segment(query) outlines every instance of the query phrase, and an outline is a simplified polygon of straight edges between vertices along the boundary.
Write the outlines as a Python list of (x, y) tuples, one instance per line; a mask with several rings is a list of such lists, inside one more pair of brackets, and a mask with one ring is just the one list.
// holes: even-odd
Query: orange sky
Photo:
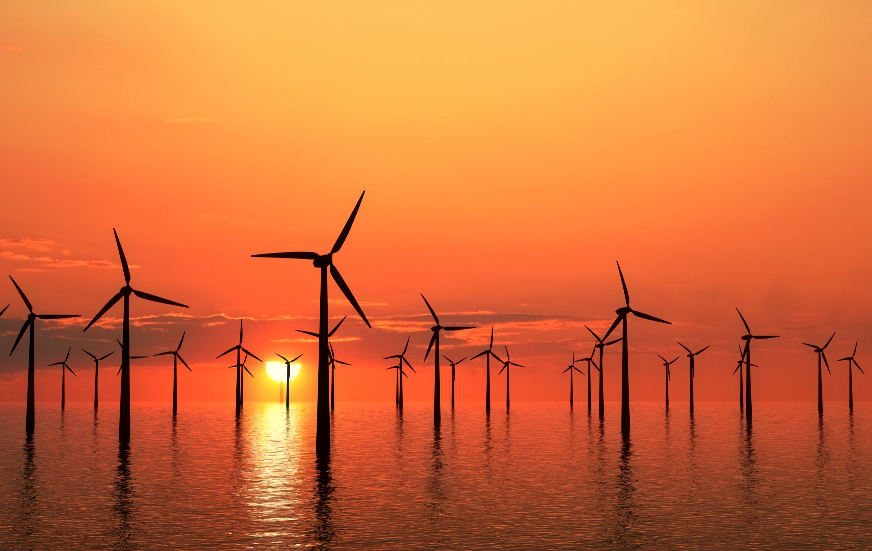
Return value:
[[(736, 399), (736, 343), (743, 329), (733, 307), (740, 307), (755, 331), (783, 335), (754, 348), (756, 399), (814, 399), (816, 388), (815, 356), (799, 342), (822, 343), (837, 329), (830, 359), (843, 357), (859, 337), (858, 361), (872, 365), (869, 223), (872, 126), (872, 6), (863, 3), (793, 2), (622, 3), (442, 2), (426, 7), (407, 2), (241, 5), (211, 2), (68, 2), (55, 11), (27, 1), (0, 5), (0, 181), (0, 272), (15, 276), (39, 312), (82, 314), (89, 320), (123, 283), (112, 236), (116, 226), (133, 268), (133, 286), (192, 305), (184, 312), (133, 301), (133, 353), (174, 348), (183, 329), (189, 332), (182, 352), (196, 372), (180, 374), (180, 400), (233, 398), (234, 374), (213, 357), (236, 343), (235, 318), (247, 318), (246, 347), (264, 356), (305, 353), (302, 373), (291, 390), (299, 399), (313, 399), (316, 347), (292, 330), (317, 327), (318, 273), (307, 262), (250, 259), (252, 253), (330, 248), (362, 189), (367, 191), (358, 219), (336, 262), (374, 324), (370, 331), (352, 317), (337, 336), (337, 355), (354, 364), (337, 378), (337, 400), (391, 400), (394, 381), (381, 357), (398, 352), (410, 333), (415, 374), (405, 389), (412, 400), (432, 397), (432, 364), (421, 366), (430, 324), (418, 292), (424, 292), (446, 322), (478, 324), (482, 329), (445, 341), (446, 352), (462, 358), (481, 349), (491, 325), (526, 370), (512, 371), (513, 396), (519, 399), (566, 399), (568, 382), (560, 373), (574, 351), (584, 354), (592, 346), (583, 322), (604, 330), (623, 301), (614, 260), (624, 267), (634, 307), (675, 322), (670, 328), (632, 320), (631, 337), (632, 399), (661, 399), (663, 372), (656, 354), (679, 355), (678, 338), (693, 348), (713, 345), (697, 362), (696, 399)], [(109, 321), (96, 331), (42, 324), (37, 335), (38, 365), (61, 360), (68, 345), (108, 352), (120, 330)], [(171, 366), (161, 357), (133, 367), (133, 399), (170, 400)], [(0, 354), (0, 399), (24, 400), (25, 347)], [(9, 282), (0, 284), (0, 305), (13, 304), (0, 321), (0, 349), (9, 350), (27, 311)], [(91, 400), (91, 360), (75, 349), (70, 361), (81, 377), (68, 382), (68, 398)], [(484, 363), (462, 364), (457, 389), (463, 399), (483, 399)], [(825, 400), (846, 400), (847, 371), (841, 363), (825, 381)], [(607, 360), (606, 399), (619, 399), (619, 349), (614, 347)], [(37, 399), (59, 399), (59, 371), (38, 372)], [(673, 400), (687, 399), (687, 367), (684, 359), (673, 370)], [(276, 386), (259, 370), (248, 396), (275, 399)], [(101, 396), (113, 401), (119, 392), (113, 369), (106, 369)], [(872, 400), (872, 380), (855, 377), (855, 398)], [(348, 304), (337, 300), (331, 315), (353, 314)], [(504, 395), (502, 376), (493, 391)]]

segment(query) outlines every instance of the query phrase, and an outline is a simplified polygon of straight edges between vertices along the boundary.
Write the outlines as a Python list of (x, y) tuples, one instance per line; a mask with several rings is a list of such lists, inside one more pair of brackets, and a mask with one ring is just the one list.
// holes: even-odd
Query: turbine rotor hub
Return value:
[(313, 260), (313, 265), (317, 268), (326, 268), (332, 264), (332, 253), (328, 254), (319, 256)]

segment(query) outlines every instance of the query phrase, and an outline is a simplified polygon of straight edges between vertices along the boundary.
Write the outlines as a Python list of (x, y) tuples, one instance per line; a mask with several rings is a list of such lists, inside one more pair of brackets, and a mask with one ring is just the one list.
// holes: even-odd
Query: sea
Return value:
[(35, 435), (26, 439), (24, 403), (0, 403), (0, 549), (476, 549), (872, 549), (872, 403), (858, 402), (852, 415), (845, 403), (830, 403), (821, 417), (814, 402), (758, 402), (749, 426), (736, 403), (699, 402), (691, 416), (687, 402), (632, 404), (632, 430), (627, 440), (620, 433), (620, 403), (607, 402), (603, 419), (583, 401), (571, 407), (565, 402), (514, 402), (508, 410), (498, 400), (488, 416), (482, 402), (443, 404), (441, 423), (434, 423), (433, 402), (408, 402), (401, 414), (392, 402), (337, 403), (332, 416), (332, 451), (329, 460), (315, 460), (315, 404), (247, 403), (238, 418), (233, 403), (181, 403), (175, 420), (169, 403), (133, 403), (130, 446), (118, 446), (118, 404), (105, 403), (96, 414), (91, 403), (38, 403)]

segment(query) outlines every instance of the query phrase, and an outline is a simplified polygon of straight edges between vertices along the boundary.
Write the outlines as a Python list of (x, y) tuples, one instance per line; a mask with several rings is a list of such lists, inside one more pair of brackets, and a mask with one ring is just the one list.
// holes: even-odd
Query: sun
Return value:
[[(287, 368), (285, 362), (275, 361), (266, 361), (265, 366), (268, 376), (277, 382), (285, 382), (287, 375)], [(299, 374), (301, 367), (301, 363), (292, 363), (290, 366), (290, 380), (293, 381)]]

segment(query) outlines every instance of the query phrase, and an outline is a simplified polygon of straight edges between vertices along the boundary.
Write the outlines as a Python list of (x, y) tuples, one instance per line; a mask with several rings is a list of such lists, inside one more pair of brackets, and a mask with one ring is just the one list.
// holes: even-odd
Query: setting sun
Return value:
[[(269, 377), (278, 382), (285, 382), (287, 375), (287, 368), (285, 362), (273, 361), (268, 361), (264, 364)], [(301, 364), (297, 363), (290, 364), (290, 380), (293, 381), (298, 375), (301, 368)]]

